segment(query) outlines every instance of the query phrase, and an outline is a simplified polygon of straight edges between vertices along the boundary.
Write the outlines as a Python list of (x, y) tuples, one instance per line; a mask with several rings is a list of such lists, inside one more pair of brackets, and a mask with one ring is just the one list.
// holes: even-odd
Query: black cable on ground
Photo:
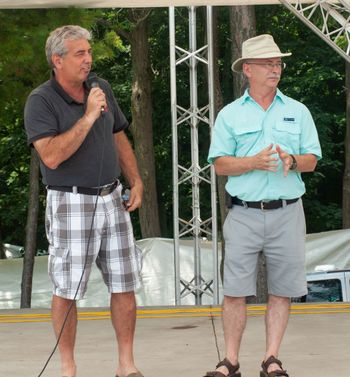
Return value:
[[(217, 350), (218, 359), (219, 363), (221, 361), (220, 352), (218, 344), (218, 340), (217, 336), (216, 331), (214, 320), (214, 318), (211, 310), (210, 311), (210, 317), (212, 325), (213, 333), (215, 342), (216, 352)], [(212, 305), (210, 305), (210, 310), (211, 308), (212, 310)]]

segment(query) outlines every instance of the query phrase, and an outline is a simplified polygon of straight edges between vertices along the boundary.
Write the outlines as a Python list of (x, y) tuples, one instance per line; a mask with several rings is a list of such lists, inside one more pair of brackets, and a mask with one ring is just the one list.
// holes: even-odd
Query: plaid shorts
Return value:
[[(140, 286), (141, 253), (135, 244), (130, 215), (124, 208), (121, 197), (122, 186), (120, 184), (111, 194), (100, 196), (69, 193), (48, 189), (47, 194), (46, 217), (46, 232), (49, 243), (49, 252), (48, 267), (49, 275), (53, 283), (53, 294), (69, 299), (81, 299), (85, 294), (92, 266), (95, 261), (100, 270), (110, 293), (115, 293), (133, 291)], [(97, 197), (98, 197), (95, 214), (94, 211)]]

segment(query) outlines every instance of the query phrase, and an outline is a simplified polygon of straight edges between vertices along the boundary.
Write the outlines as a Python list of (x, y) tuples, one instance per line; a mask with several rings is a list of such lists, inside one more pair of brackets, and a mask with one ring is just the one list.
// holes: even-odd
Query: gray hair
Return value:
[(52, 31), (47, 39), (45, 48), (46, 56), (48, 63), (50, 67), (54, 68), (51, 57), (55, 54), (61, 57), (68, 53), (65, 41), (68, 40), (75, 40), (82, 39), (91, 40), (91, 33), (86, 29), (76, 25), (67, 25), (58, 28)]

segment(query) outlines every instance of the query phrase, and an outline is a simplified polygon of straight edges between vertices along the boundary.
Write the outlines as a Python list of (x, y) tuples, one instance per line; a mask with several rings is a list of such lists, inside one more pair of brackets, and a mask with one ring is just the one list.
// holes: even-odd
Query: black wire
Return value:
[[(92, 218), (88, 239), (86, 251), (86, 257), (84, 263), (83, 270), (73, 299), (68, 309), (60, 331), (55, 345), (44, 366), (38, 376), (41, 377), (46, 368), (57, 349), (58, 345), (63, 333), (66, 324), (70, 313), (73, 307), (86, 269), (88, 259), (90, 242), (97, 206), (99, 196), (99, 192), (97, 192)], [(103, 128), (104, 130), (100, 165), (99, 170), (98, 183), (97, 187), (100, 187), (101, 179), (102, 175), (105, 146), (106, 131), (105, 120), (104, 112), (100, 112), (103, 120)]]
[[(220, 353), (218, 344), (218, 340), (217, 336), (216, 331), (214, 320), (213, 314), (211, 310), (210, 311), (210, 317), (212, 325), (214, 337), (216, 349), (218, 357), (219, 363), (221, 360)], [(212, 305), (210, 305), (210, 309), (212, 309)]]

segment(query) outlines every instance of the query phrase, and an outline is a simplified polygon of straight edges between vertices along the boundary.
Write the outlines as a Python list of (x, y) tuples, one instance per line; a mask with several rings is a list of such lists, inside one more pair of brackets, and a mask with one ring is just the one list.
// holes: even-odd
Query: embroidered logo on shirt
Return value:
[(290, 122), (294, 122), (295, 120), (295, 118), (284, 117), (283, 120), (283, 121)]

